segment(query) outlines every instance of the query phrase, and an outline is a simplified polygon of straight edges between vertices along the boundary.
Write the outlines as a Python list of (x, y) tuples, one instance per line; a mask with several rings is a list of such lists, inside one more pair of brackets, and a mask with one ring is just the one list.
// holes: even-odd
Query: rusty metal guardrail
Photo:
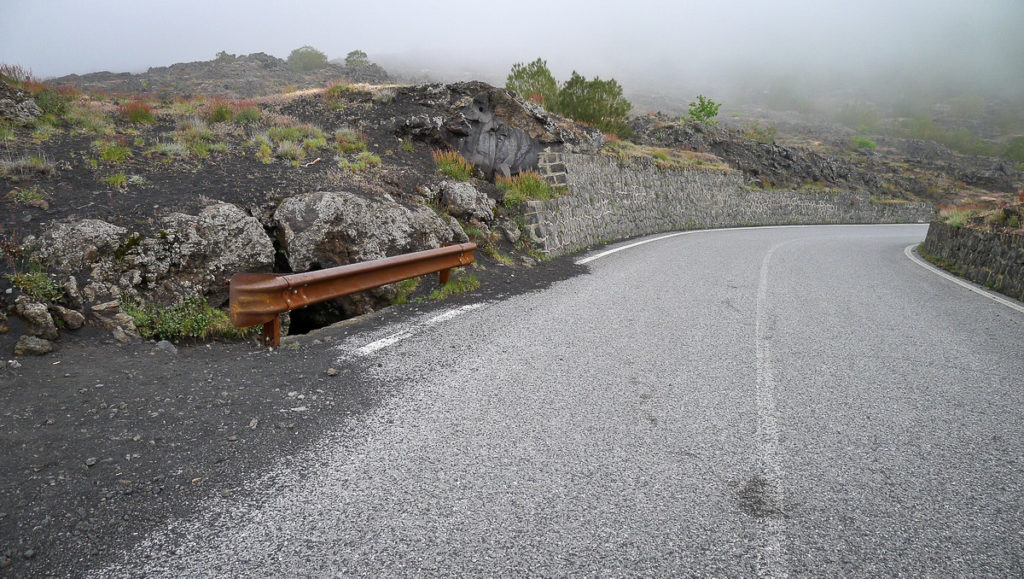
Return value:
[(230, 320), (236, 327), (245, 328), (263, 324), (263, 340), (266, 345), (279, 347), (281, 335), (280, 314), (314, 304), (388, 284), (431, 273), (440, 272), (440, 284), (448, 283), (451, 268), (470, 264), (475, 261), (474, 251), (477, 247), (475, 243), (461, 243), (434, 249), (316, 271), (293, 274), (270, 274), (244, 273), (233, 276), (229, 285)]

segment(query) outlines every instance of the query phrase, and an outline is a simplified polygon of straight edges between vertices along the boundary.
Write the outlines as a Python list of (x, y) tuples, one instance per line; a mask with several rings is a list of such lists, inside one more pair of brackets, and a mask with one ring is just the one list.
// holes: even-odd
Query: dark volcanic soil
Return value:
[(204, 496), (231, 495), (248, 479), (316, 440), (319, 434), (372, 409), (386, 393), (378, 384), (364, 378), (360, 361), (337, 365), (335, 345), (341, 338), (397, 322), (418, 313), (540, 289), (584, 270), (565, 257), (527, 269), (490, 264), (472, 271), (481, 281), (481, 289), (443, 302), (422, 302), (393, 307), (303, 336), (286, 338), (279, 351), (267, 351), (254, 342), (179, 345), (175, 354), (161, 351), (151, 342), (121, 345), (94, 329), (62, 338), (59, 351), (49, 356), (19, 359), (20, 367), (0, 370), (0, 431), (6, 447), (0, 457), (0, 574), (12, 576), (74, 576), (111, 558), (169, 517), (189, 515)]

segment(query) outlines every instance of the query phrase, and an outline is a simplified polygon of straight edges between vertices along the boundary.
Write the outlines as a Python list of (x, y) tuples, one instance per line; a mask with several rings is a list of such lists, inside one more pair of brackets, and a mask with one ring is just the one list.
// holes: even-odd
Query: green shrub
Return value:
[(119, 106), (118, 113), (123, 119), (130, 123), (139, 124), (151, 123), (155, 121), (155, 116), (151, 106), (147, 103), (139, 100), (135, 100), (124, 105)]
[(277, 149), (275, 153), (275, 157), (294, 161), (298, 161), (305, 158), (306, 153), (302, 146), (297, 143), (290, 141), (283, 141), (277, 144)]
[(253, 332), (255, 328), (243, 329), (235, 328), (226, 313), (210, 306), (205, 300), (193, 296), (171, 306), (163, 307), (155, 304), (138, 303), (127, 300), (122, 301), (122, 310), (132, 317), (139, 332), (144, 338), (162, 340), (225, 338), (234, 339), (242, 338)]
[(48, 196), (47, 192), (38, 186), (30, 186), (28, 187), (17, 187), (6, 194), (4, 198), (16, 204), (44, 200)]
[(627, 138), (631, 135), (626, 120), (632, 105), (623, 96), (621, 86), (613, 79), (604, 82), (597, 77), (590, 81), (573, 71), (571, 77), (559, 90), (557, 112), (574, 120), (591, 125), (606, 133), (613, 133), (623, 138)]
[(116, 173), (103, 178), (103, 183), (114, 189), (121, 189), (125, 187), (127, 183), (127, 176), (123, 173)]
[(36, 269), (32, 272), (11, 274), (6, 276), (13, 286), (17, 288), (25, 294), (34, 299), (42, 301), (53, 302), (60, 300), (63, 295), (63, 290), (44, 272)]
[(855, 135), (849, 139), (849, 147), (854, 150), (859, 149), (876, 149), (877, 145), (873, 140), (865, 136)]
[(261, 110), (257, 105), (246, 103), (238, 106), (234, 113), (232, 120), (234, 123), (243, 125), (255, 123), (259, 121), (262, 115)]
[(292, 70), (296, 72), (306, 72), (318, 70), (325, 67), (328, 61), (327, 56), (322, 52), (311, 46), (307, 45), (296, 49), (291, 52), (287, 59), (287, 63)]
[(303, 140), (302, 146), (308, 151), (312, 152), (317, 151), (323, 149), (327, 147), (327, 139), (324, 137), (311, 137)]
[(346, 55), (345, 62), (345, 66), (349, 68), (356, 69), (365, 67), (369, 65), (368, 55), (363, 50), (353, 50)]
[(220, 99), (216, 99), (207, 105), (206, 119), (208, 123), (226, 122), (231, 121), (234, 116), (234, 108), (231, 103)]
[(460, 181), (468, 181), (472, 175), (473, 170), (473, 166), (467, 161), (456, 151), (435, 150), (432, 154), (435, 163), (439, 171), (443, 174), (453, 179)]
[(0, 123), (0, 143), (9, 141), (13, 141), (15, 137), (15, 133), (12, 127), (11, 127), (6, 123)]
[(415, 150), (412, 140), (401, 140), (401, 149), (405, 152), (409, 153), (413, 153)]
[(548, 68), (545, 60), (539, 59), (527, 64), (515, 63), (506, 80), (505, 88), (514, 92), (522, 98), (539, 104), (550, 109), (557, 108), (559, 89), (558, 84)]
[(721, 105), (702, 95), (698, 95), (697, 100), (689, 103), (688, 108), (688, 118), (693, 121), (702, 123), (711, 124), (718, 123), (714, 120), (717, 116)]
[(367, 144), (364, 136), (351, 129), (341, 129), (335, 132), (334, 136), (336, 143), (336, 148), (339, 152), (347, 154), (358, 153), (367, 150)]
[(169, 157), (182, 157), (186, 156), (188, 152), (183, 144), (178, 142), (157, 142), (148, 150), (148, 154)]

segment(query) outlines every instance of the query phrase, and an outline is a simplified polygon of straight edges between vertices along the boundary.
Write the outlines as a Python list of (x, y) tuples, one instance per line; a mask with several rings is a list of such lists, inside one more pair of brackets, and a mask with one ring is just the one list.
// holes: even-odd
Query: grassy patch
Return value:
[(443, 300), (452, 296), (476, 290), (480, 287), (480, 282), (473, 274), (465, 274), (464, 275), (450, 279), (449, 283), (431, 293), (429, 297), (430, 300)]
[(8, 161), (0, 160), (0, 176), (9, 177), (48, 176), (54, 174), (56, 170), (53, 164), (42, 155), (26, 155), (16, 159)]
[(256, 328), (239, 329), (233, 326), (227, 314), (219, 309), (211, 307), (202, 298), (192, 297), (170, 306), (122, 301), (122, 310), (132, 317), (139, 332), (144, 338), (163, 340), (202, 339), (220, 338), (235, 339), (243, 338), (252, 333)]
[(37, 270), (25, 273), (17, 273), (6, 276), (13, 286), (17, 288), (25, 294), (36, 300), (52, 302), (58, 301), (62, 297), (63, 292), (59, 286), (44, 272)]
[(953, 227), (959, 228), (966, 224), (969, 220), (977, 215), (976, 211), (972, 209), (947, 209), (941, 211), (939, 215), (940, 219)]
[(409, 140), (401, 140), (401, 148), (404, 152), (409, 153), (413, 153), (415, 149), (411, 139)]
[(346, 154), (353, 154), (362, 152), (367, 150), (366, 137), (351, 129), (339, 129), (334, 135), (336, 149), (341, 153)]
[(634, 159), (652, 159), (659, 169), (683, 169), (700, 168), (718, 170), (725, 170), (729, 167), (715, 156), (705, 153), (662, 148), (640, 145), (624, 140), (611, 140), (601, 149), (601, 153), (616, 158), (620, 165), (624, 165)]
[(282, 141), (277, 144), (277, 148), (274, 155), (278, 158), (294, 161), (299, 161), (306, 157), (306, 151), (300, 144), (290, 141)]
[(456, 151), (435, 150), (432, 155), (438, 170), (443, 174), (458, 181), (468, 181), (473, 173), (473, 166)]
[(511, 209), (515, 209), (525, 201), (534, 200), (549, 200), (558, 196), (560, 192), (549, 185), (538, 173), (531, 171), (524, 171), (510, 178), (496, 177), (495, 184), (505, 193), (503, 202), (505, 206)]
[(851, 137), (848, 144), (849, 148), (854, 150), (863, 149), (868, 149), (873, 150), (877, 148), (877, 144), (871, 139), (865, 136), (857, 135)]
[(15, 203), (26, 203), (34, 201), (44, 200), (47, 196), (47, 192), (37, 186), (32, 186), (28, 187), (18, 187), (4, 195), (6, 199)]
[(118, 173), (109, 175), (103, 178), (103, 183), (114, 189), (122, 189), (126, 187), (128, 180), (127, 176), (123, 173)]
[(126, 161), (132, 157), (132, 151), (126, 144), (119, 139), (101, 139), (93, 142), (93, 147), (99, 155), (101, 160), (106, 163), (118, 163)]
[(410, 297), (420, 285), (420, 277), (415, 277), (396, 283), (395, 288), (396, 293), (392, 303), (394, 305), (399, 305), (407, 303)]

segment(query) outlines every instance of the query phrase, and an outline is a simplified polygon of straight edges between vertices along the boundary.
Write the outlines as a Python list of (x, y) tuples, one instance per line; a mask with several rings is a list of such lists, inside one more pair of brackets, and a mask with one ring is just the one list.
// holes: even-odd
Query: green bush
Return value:
[(311, 46), (307, 45), (296, 49), (292, 51), (287, 59), (287, 63), (292, 70), (296, 72), (308, 72), (324, 68), (328, 62), (327, 56), (322, 52)]
[(688, 110), (688, 118), (693, 121), (709, 124), (714, 124), (718, 121), (713, 120), (717, 117), (721, 105), (702, 95), (698, 95), (697, 100), (689, 103)]
[(368, 55), (363, 50), (353, 50), (346, 55), (345, 62), (346, 67), (356, 69), (365, 67), (369, 65)]
[(253, 332), (256, 328), (242, 329), (234, 327), (226, 313), (210, 306), (204, 299), (193, 297), (165, 308), (155, 304), (137, 303), (127, 300), (122, 301), (122, 310), (132, 317), (139, 332), (144, 338), (164, 340), (223, 338), (235, 339), (242, 338)]
[(871, 139), (865, 136), (855, 135), (849, 139), (849, 147), (854, 150), (859, 149), (876, 149), (877, 147), (876, 143)]
[(630, 134), (626, 119), (632, 105), (622, 96), (622, 87), (613, 79), (603, 82), (597, 77), (590, 81), (573, 71), (572, 76), (561, 88), (558, 94), (558, 104), (556, 112), (573, 119), (593, 126), (607, 133), (613, 133), (627, 139)]
[(94, 141), (93, 145), (99, 152), (101, 160), (108, 163), (117, 163), (125, 161), (132, 157), (131, 149), (127, 146), (115, 140), (103, 140)]
[(530, 64), (515, 63), (506, 80), (505, 88), (515, 92), (523, 99), (538, 103), (547, 108), (557, 108), (559, 88), (557, 82), (547, 67), (546, 61), (539, 58)]

